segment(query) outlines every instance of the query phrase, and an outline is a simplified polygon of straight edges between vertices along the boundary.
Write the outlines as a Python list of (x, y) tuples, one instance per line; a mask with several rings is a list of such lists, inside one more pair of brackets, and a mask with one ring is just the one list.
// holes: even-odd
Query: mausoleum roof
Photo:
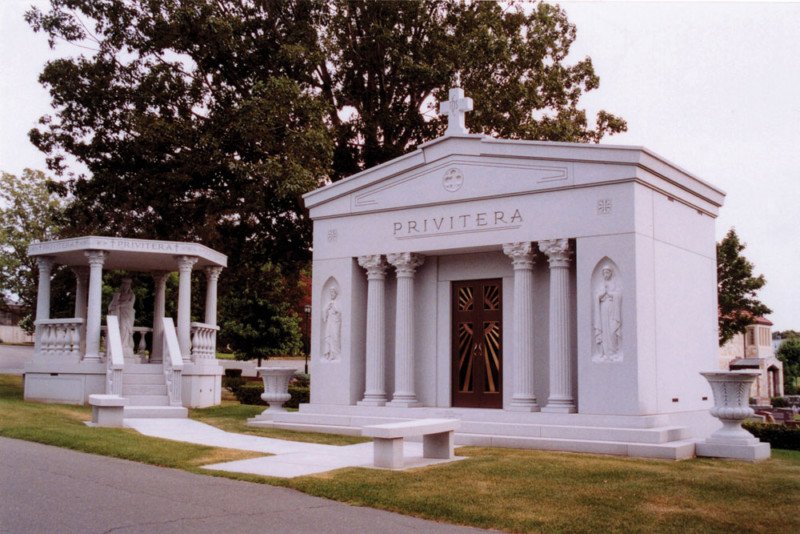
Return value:
[[(724, 191), (704, 181), (644, 147), (596, 144), (495, 139), (487, 136), (475, 134), (445, 135), (425, 143), (412, 152), (308, 193), (304, 197), (306, 207), (312, 209), (348, 195), (356, 197), (366, 189), (373, 191), (384, 183), (416, 179), (429, 170), (450, 164), (493, 166), (499, 169), (512, 168), (525, 172), (533, 166), (539, 165), (551, 169), (564, 168), (563, 180), (556, 177), (552, 180), (530, 173), (530, 190), (525, 191), (526, 184), (519, 184), (520, 190), (510, 193), (542, 192), (570, 187), (581, 187), (634, 181), (714, 216), (724, 200)], [(331, 216), (327, 209), (311, 216)], [(338, 207), (334, 211), (339, 215), (345, 214)], [(344, 211), (363, 212), (362, 208)], [(616, 172), (604, 172), (613, 168)]]
[(31, 244), (28, 249), (28, 256), (48, 256), (53, 258), (56, 263), (69, 266), (80, 266), (89, 265), (85, 252), (91, 250), (107, 251), (109, 253), (104, 263), (104, 269), (117, 269), (143, 272), (159, 270), (178, 271), (178, 257), (183, 256), (191, 256), (199, 258), (195, 268), (202, 268), (208, 266), (227, 267), (227, 256), (198, 243), (92, 236), (49, 241)]

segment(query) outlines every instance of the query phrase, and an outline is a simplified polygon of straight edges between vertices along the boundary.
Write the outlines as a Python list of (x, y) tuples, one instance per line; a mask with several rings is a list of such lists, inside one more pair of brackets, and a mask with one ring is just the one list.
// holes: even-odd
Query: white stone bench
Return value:
[(117, 395), (97, 394), (91, 394), (89, 397), (89, 404), (92, 405), (92, 423), (97, 426), (104, 427), (115, 427), (119, 428), (123, 427), (124, 408), (128, 401), (127, 399)]
[(427, 458), (448, 459), (454, 458), (454, 445), (453, 434), (460, 426), (460, 421), (456, 419), (422, 419), (412, 421), (365, 426), (362, 430), (362, 436), (374, 438), (374, 465), (378, 467), (394, 469), (402, 468), (404, 464), (403, 457), (403, 439), (407, 437), (423, 436), (423, 457)]

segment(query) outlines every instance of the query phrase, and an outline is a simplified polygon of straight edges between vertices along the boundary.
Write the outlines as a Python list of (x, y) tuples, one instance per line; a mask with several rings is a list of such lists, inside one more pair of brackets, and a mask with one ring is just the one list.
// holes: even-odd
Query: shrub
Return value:
[(227, 376), (222, 378), (222, 386), (228, 389), (232, 394), (236, 395), (237, 390), (247, 383), (246, 379), (240, 376)]
[(234, 378), (237, 377), (241, 377), (242, 375), (242, 369), (229, 368), (224, 370), (225, 372), (225, 376)]
[(781, 408), (788, 407), (788, 403), (786, 401), (783, 397), (772, 397), (771, 400), (771, 404), (773, 408)]
[(744, 422), (742, 426), (761, 441), (770, 443), (773, 448), (777, 449), (800, 450), (800, 428), (777, 424), (750, 422)]

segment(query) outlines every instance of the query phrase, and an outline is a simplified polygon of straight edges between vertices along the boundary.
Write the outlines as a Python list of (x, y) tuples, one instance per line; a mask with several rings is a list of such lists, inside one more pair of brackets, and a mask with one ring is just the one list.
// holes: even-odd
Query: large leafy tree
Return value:
[[(33, 242), (53, 239), (59, 232), (62, 214), (66, 203), (62, 195), (63, 189), (59, 184), (48, 179), (42, 171), (25, 169), (20, 176), (3, 172), (0, 178), (0, 309), (6, 308), (9, 303), (19, 304), (24, 318), (28, 317), (23, 323), (30, 331), (32, 327), (31, 316), (35, 315), (38, 283), (38, 271), (36, 260), (27, 255), (28, 246)], [(66, 297), (69, 275), (57, 270), (53, 286), (54, 301), (51, 306), (55, 315), (68, 305)]]
[(794, 395), (798, 393), (798, 387), (800, 380), (800, 337), (792, 336), (785, 340), (777, 350), (776, 357), (782, 361), (784, 365), (784, 393), (788, 395)]
[[(327, 179), (334, 180), (400, 155), (443, 132), (444, 122), (432, 110), (458, 78), (477, 106), (467, 120), (471, 130), (514, 138), (596, 142), (605, 134), (625, 130), (625, 121), (601, 111), (592, 127), (578, 104), (580, 95), (599, 86), (589, 58), (569, 66), (565, 61), (576, 32), (563, 11), (548, 4), (506, 4), (444, 0), (389, 1), (257, 0), (50, 0), (51, 11), (31, 10), (26, 17), (35, 30), (45, 32), (51, 40), (76, 44), (82, 54), (49, 61), (39, 79), (50, 91), (55, 112), (29, 134), (33, 143), (49, 155), (48, 163), (53, 171), (64, 174), (70, 156), (85, 164), (89, 175), (73, 177), (70, 187), (75, 199), (69, 213), (73, 233), (93, 232), (154, 238), (199, 240), (230, 255), (231, 270), (260, 274), (254, 279), (233, 271), (220, 279), (222, 300), (233, 286), (247, 295), (271, 294), (271, 300), (292, 298), (275, 288), (290, 287), (309, 257), (310, 227), (299, 196)], [(297, 329), (286, 326), (268, 343), (271, 348), (283, 347)], [(280, 324), (277, 308), (265, 307), (263, 320)], [(223, 315), (234, 308), (220, 305), (223, 324), (237, 318)], [(268, 278), (279, 274), (290, 281), (287, 285)], [(268, 262), (281, 269), (257, 269)]]
[(474, 132), (510, 138), (562, 141), (597, 141), (606, 134), (626, 131), (625, 121), (602, 110), (597, 116), (595, 128), (590, 128), (585, 112), (577, 106), (582, 93), (598, 88), (599, 80), (588, 57), (569, 66), (565, 60), (577, 31), (560, 8), (544, 3), (461, 2), (440, 0), (386, 1), (355, 0), (330, 2), (325, 22), (320, 28), (320, 45), (327, 60), (318, 64), (313, 78), (330, 106), (330, 125), (336, 144), (333, 174), (334, 179), (397, 157), (442, 133), (446, 123), (434, 113), (436, 102), (447, 99), (447, 89), (458, 80), (475, 102), (475, 111), (467, 116), (467, 126)]
[(757, 291), (765, 285), (766, 281), (763, 275), (753, 276), (754, 265), (741, 253), (747, 246), (740, 241), (734, 229), (730, 229), (725, 237), (717, 246), (718, 307), (719, 311), (719, 341), (720, 347), (738, 333), (746, 332), (747, 326), (753, 323), (756, 317), (771, 313), (771, 309), (759, 301), (757, 297)]

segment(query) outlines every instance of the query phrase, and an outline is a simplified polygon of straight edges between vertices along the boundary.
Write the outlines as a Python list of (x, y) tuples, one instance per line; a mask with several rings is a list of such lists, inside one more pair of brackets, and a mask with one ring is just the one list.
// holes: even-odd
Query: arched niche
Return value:
[(321, 321), (320, 335), (321, 361), (326, 362), (333, 362), (341, 360), (343, 311), (340, 285), (334, 277), (329, 277), (323, 286), (321, 298), (321, 312), (319, 317)]
[(592, 295), (592, 361), (599, 363), (614, 363), (623, 361), (622, 305), (623, 293), (623, 286), (620, 270), (616, 263), (607, 257), (603, 257), (598, 263), (593, 271), (591, 279)]

